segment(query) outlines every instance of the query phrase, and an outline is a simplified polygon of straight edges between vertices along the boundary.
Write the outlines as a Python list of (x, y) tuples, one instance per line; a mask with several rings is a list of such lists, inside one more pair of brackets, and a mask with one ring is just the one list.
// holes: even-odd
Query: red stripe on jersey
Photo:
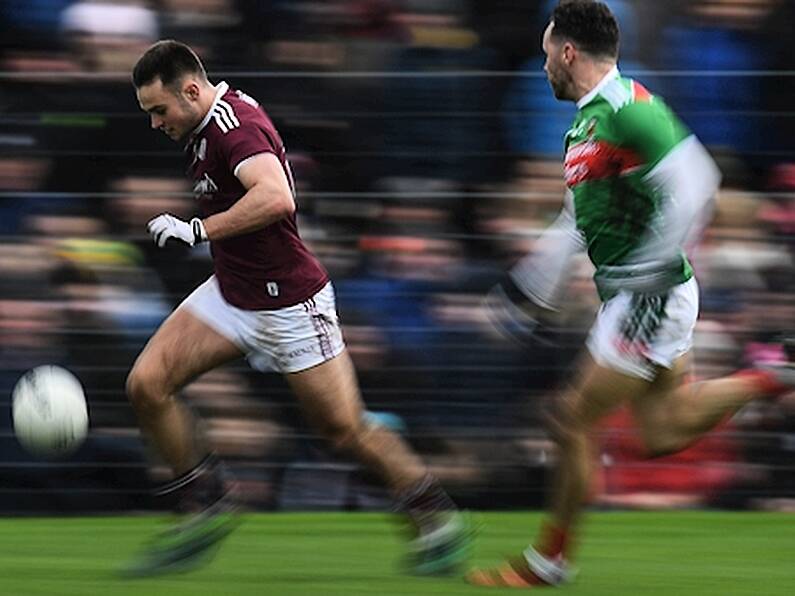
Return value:
[(652, 94), (641, 84), (635, 81), (632, 82), (633, 88), (633, 93), (635, 101), (646, 103), (650, 102), (652, 98)]
[(643, 159), (633, 150), (616, 146), (604, 141), (589, 140), (570, 147), (566, 155), (564, 174), (567, 186), (572, 187), (586, 181), (598, 180), (622, 175), (644, 164)]

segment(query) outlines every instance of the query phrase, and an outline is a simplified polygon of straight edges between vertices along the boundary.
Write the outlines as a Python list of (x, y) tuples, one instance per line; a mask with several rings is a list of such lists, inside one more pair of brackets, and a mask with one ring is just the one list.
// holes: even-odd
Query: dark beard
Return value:
[(559, 100), (566, 100), (567, 98), (565, 92), (565, 88), (558, 82), (554, 82), (550, 80), (549, 82), (552, 91), (555, 98)]
[(568, 80), (564, 80), (558, 79), (554, 81), (550, 80), (549, 82), (553, 92), (554, 97), (559, 100), (564, 101), (572, 100), (572, 96), (567, 92), (570, 87), (571, 80), (569, 77)]

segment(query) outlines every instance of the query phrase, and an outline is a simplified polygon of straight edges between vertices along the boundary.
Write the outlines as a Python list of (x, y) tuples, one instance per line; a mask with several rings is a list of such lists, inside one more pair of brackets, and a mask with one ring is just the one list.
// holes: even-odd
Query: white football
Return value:
[(85, 439), (88, 429), (88, 417), (87, 406), (83, 389), (78, 379), (66, 369), (52, 365), (43, 365), (30, 370), (21, 377), (13, 389), (12, 398), (12, 411), (15, 434), (21, 445), (36, 456), (51, 458), (64, 457), (77, 449)]

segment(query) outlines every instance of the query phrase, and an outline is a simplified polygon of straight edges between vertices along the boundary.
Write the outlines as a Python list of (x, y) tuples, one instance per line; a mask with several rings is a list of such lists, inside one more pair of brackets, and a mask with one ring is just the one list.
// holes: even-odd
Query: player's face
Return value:
[(550, 23), (544, 33), (542, 44), (542, 48), (546, 56), (544, 68), (555, 97), (561, 100), (567, 100), (572, 99), (570, 91), (572, 84), (572, 77), (567, 67), (564, 57), (565, 53), (571, 44), (555, 41), (552, 37), (551, 33), (554, 23)]
[(142, 110), (149, 114), (151, 127), (162, 131), (174, 141), (181, 141), (201, 122), (201, 116), (198, 103), (198, 86), (189, 79), (177, 84), (176, 88), (163, 85), (161, 80), (157, 78), (151, 83), (142, 86), (136, 91), (139, 104)]

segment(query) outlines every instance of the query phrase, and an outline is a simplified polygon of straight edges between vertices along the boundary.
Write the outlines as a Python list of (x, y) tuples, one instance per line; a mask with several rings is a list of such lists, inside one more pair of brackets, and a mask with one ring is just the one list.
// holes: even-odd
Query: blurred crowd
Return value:
[[(162, 318), (212, 270), (207, 248), (157, 250), (145, 233), (145, 221), (164, 210), (189, 218), (195, 211), (179, 148), (153, 130), (137, 105), (129, 74), (137, 57), (156, 39), (174, 38), (192, 45), (204, 60), (213, 82), (224, 80), (260, 100), (285, 139), (298, 187), (299, 227), (334, 279), (344, 329), (372, 420), (401, 430), (465, 507), (540, 506), (555, 452), (542, 423), (542, 402), (572, 367), (597, 305), (587, 261), (577, 261), (561, 316), (562, 347), (524, 351), (493, 331), (483, 307), (483, 295), (556, 215), (562, 201), (562, 140), (575, 106), (554, 101), (542, 69), (541, 34), (555, 1), (502, 0), (0, 0), (0, 386), (7, 397), (21, 372), (40, 363), (61, 363), (75, 372), (85, 385), (93, 430), (85, 446), (68, 462), (38, 465), (16, 445), (6, 414), (0, 438), (0, 466), (7, 477), (0, 492), (0, 510), (137, 509), (151, 507), (146, 490), (165, 470), (148, 455), (124, 395), (124, 380), (133, 360)], [(706, 378), (732, 371), (761, 354), (781, 359), (780, 334), (795, 328), (795, 144), (795, 61), (789, 38), (795, 19), (795, 2), (784, 0), (608, 0), (623, 27), (621, 69), (664, 97), (713, 152), (725, 176), (714, 219), (692, 255), (702, 288), (702, 311), (696, 334), (696, 377)], [(623, 412), (604, 427), (597, 501), (607, 506), (722, 506), (783, 508), (795, 505), (795, 402), (751, 406), (695, 447), (678, 456), (644, 462)], [(386, 497), (350, 464), (329, 454), (303, 424), (281, 378), (253, 374), (242, 362), (205, 375), (187, 389), (185, 398), (202, 415), (220, 452), (232, 461), (254, 506), (264, 508), (381, 508)]]

